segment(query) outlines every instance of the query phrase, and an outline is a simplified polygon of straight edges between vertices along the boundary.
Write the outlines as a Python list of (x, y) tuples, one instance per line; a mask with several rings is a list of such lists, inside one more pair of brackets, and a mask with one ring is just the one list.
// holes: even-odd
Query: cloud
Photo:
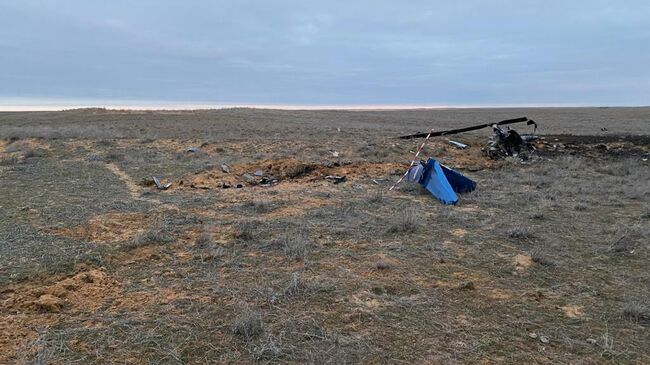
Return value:
[(359, 0), (354, 2), (334, 1), (323, 2), (279, 0), (274, 2), (246, 0), (236, 2), (200, 0), (189, 2), (161, 0), (90, 2), (80, 0), (40, 1), (0, 2), (0, 97), (39, 96), (43, 97), (144, 98), (172, 100), (302, 103), (316, 104), (427, 103), (490, 104), (516, 102), (638, 104), (646, 103), (650, 88), (650, 46), (650, 3), (635, 0), (522, 1), (505, 0), (452, 2)]

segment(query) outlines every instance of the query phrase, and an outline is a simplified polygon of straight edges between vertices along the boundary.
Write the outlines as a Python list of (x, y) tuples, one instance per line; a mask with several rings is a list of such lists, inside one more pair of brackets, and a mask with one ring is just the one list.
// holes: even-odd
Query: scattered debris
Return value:
[(412, 167), (408, 170), (406, 178), (411, 182), (420, 184), (445, 205), (452, 205), (458, 203), (458, 198), (457, 193), (472, 192), (476, 187), (476, 183), (458, 172), (443, 165), (433, 158), (429, 158), (426, 164), (422, 162)]
[(194, 153), (199, 152), (199, 148), (197, 147), (191, 147), (187, 149), (187, 152)]
[[(494, 135), (493, 137), (489, 139), (486, 145), (482, 150), (483, 154), (494, 160), (502, 159), (510, 156), (514, 157), (518, 157), (523, 160), (527, 160), (530, 154), (535, 151), (534, 146), (524, 139), (513, 129), (502, 129), (497, 124), (493, 125)], [(534, 140), (536, 136), (528, 137), (526, 139)]]
[(333, 155), (332, 156), (336, 158), (337, 157), (339, 157), (339, 152), (335, 151), (331, 151), (329, 152)]
[(157, 177), (153, 176), (152, 175), (152, 179), (158, 190), (166, 190), (170, 188), (172, 184), (172, 182), (168, 182), (167, 184), (162, 184), (160, 180)]
[(465, 149), (469, 147), (468, 145), (455, 141), (451, 140), (448, 140), (449, 143), (454, 146), (460, 149)]
[(224, 173), (230, 173), (230, 169), (228, 165), (227, 164), (223, 164), (222, 163), (221, 168)]
[(525, 142), (534, 142), (540, 139), (540, 137), (536, 135), (533, 135), (527, 134), (525, 135), (521, 135), (522, 140)]
[(264, 174), (265, 173), (261, 170), (258, 170), (254, 172), (254, 176), (262, 177)]
[(274, 184), (276, 184), (280, 181), (277, 179), (271, 179), (263, 176), (259, 183), (260, 186), (264, 186), (265, 187), (270, 186)]
[(326, 179), (335, 181), (334, 182), (334, 184), (338, 184), (346, 181), (346, 176), (341, 176), (329, 175), (324, 178)]
[[(476, 184), (462, 175), (441, 165), (434, 160), (430, 159), (431, 165), (426, 174), (423, 174), (423, 166), (415, 166), (419, 156), (428, 140), (432, 137), (456, 134), (477, 130), (492, 126), (497, 136), (497, 141), (490, 141), (482, 151), (494, 159), (515, 155), (522, 153), (522, 146), (533, 149), (532, 145), (524, 141), (516, 131), (509, 129), (505, 131), (498, 126), (525, 122), (529, 125), (533, 125), (536, 132), (537, 126), (536, 122), (526, 117), (514, 118), (516, 119), (503, 120), (497, 123), (485, 124), (436, 132), (418, 133), (398, 137), (402, 139), (426, 138), (415, 153), (407, 172), (388, 190), (392, 190), (410, 174), (409, 180), (422, 184), (435, 196), (445, 204), (455, 204), (459, 198), (452, 192), (458, 188), (461, 192), (474, 190)], [(447, 140), (450, 144), (460, 149), (467, 149), (468, 145), (452, 140)], [(436, 174), (438, 169), (438, 180), (428, 178)], [(451, 180), (456, 186), (451, 185), (447, 180)], [(521, 157), (526, 158), (526, 154)], [(431, 185), (427, 186), (432, 181)]]

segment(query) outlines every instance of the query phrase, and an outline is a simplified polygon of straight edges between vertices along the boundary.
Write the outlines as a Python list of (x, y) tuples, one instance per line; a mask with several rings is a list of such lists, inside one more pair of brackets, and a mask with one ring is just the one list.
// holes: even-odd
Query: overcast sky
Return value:
[(207, 103), (343, 105), (396, 104), (427, 105), (516, 105), (521, 104), (650, 105), (650, 0), (482, 1), (383, 1), (377, 0), (275, 1), (68, 0), (37, 1), (23, 0), (0, 0), (0, 99), (76, 99), (176, 101)]

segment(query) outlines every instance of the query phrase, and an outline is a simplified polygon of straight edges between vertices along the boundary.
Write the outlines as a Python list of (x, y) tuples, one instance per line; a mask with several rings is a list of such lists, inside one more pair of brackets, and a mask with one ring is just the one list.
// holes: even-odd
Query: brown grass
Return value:
[[(289, 112), (233, 110), (226, 111), (141, 113), (98, 110), (58, 113), (0, 114), (0, 136), (21, 139), (0, 139), (0, 196), (0, 357), (0, 363), (159, 364), (247, 363), (316, 364), (410, 363), (435, 364), (647, 363), (650, 355), (648, 272), (648, 192), (642, 188), (650, 173), (642, 160), (650, 150), (647, 109), (537, 109), (523, 110), (364, 112)], [(397, 134), (509, 117), (521, 113), (537, 119), (549, 132), (578, 131), (573, 135), (545, 136), (547, 144), (540, 145), (539, 158), (523, 162), (486, 161), (479, 152), (485, 133), (456, 136), (470, 149), (451, 149), (445, 140), (432, 140), (425, 151), (479, 183), (476, 192), (461, 195), (457, 206), (444, 206), (420, 188), (405, 184), (390, 193), (387, 189), (400, 177), (419, 142), (393, 139)], [(220, 181), (235, 183), (258, 168), (283, 177), (276, 185), (222, 189)], [(136, 183), (153, 175), (175, 184), (166, 192)], [(594, 135), (600, 124), (615, 130), (640, 132), (641, 136)], [(336, 185), (323, 177), (327, 171), (346, 176), (348, 181)], [(24, 157), (29, 148), (44, 150), (42, 156)], [(190, 146), (201, 146), (201, 153), (186, 153)], [(220, 171), (223, 163), (232, 167), (229, 174)], [(22, 138), (41, 134), (48, 139)]]

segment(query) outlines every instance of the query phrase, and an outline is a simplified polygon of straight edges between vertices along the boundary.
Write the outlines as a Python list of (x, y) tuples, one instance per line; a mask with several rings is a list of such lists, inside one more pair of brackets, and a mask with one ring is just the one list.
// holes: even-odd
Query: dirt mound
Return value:
[(51, 231), (53, 234), (67, 237), (80, 239), (96, 243), (119, 242), (123, 242), (132, 240), (138, 232), (146, 228), (149, 224), (149, 220), (146, 215), (139, 213), (110, 213), (108, 214), (98, 215), (92, 218), (86, 223), (70, 228), (56, 228)]
[(287, 179), (293, 179), (309, 173), (317, 169), (317, 165), (307, 164), (293, 158), (288, 159), (266, 160), (260, 163), (255, 163), (237, 166), (239, 170), (254, 172), (259, 171), (274, 178), (282, 180)]
[(348, 162), (329, 162), (322, 164), (306, 163), (293, 158), (286, 159), (262, 160), (264, 161), (241, 164), (234, 164), (225, 169), (220, 167), (190, 176), (183, 179), (183, 187), (213, 189), (211, 188), (240, 187), (270, 184), (284, 181), (295, 180), (302, 182), (320, 181), (329, 175), (346, 176), (347, 180), (354, 180), (366, 177), (378, 178), (401, 174), (407, 166), (397, 163), (378, 163), (362, 162), (358, 163)]
[(38, 281), (20, 283), (3, 291), (2, 296), (2, 310), (8, 312), (56, 313), (61, 312), (93, 311), (101, 306), (104, 299), (109, 296), (116, 294), (119, 284), (108, 276), (102, 269), (88, 269), (79, 272), (73, 276), (51, 280), (49, 285)]
[(121, 285), (102, 270), (91, 268), (83, 268), (76, 274), (68, 277), (48, 278), (24, 282), (7, 287), (0, 292), (0, 328), (4, 329), (0, 333), (0, 363), (8, 363), (18, 352), (31, 351), (30, 343), (37, 338), (39, 329), (45, 329), (55, 324), (66, 315), (82, 313), (92, 313), (102, 306), (108, 299), (118, 297), (121, 292)]

